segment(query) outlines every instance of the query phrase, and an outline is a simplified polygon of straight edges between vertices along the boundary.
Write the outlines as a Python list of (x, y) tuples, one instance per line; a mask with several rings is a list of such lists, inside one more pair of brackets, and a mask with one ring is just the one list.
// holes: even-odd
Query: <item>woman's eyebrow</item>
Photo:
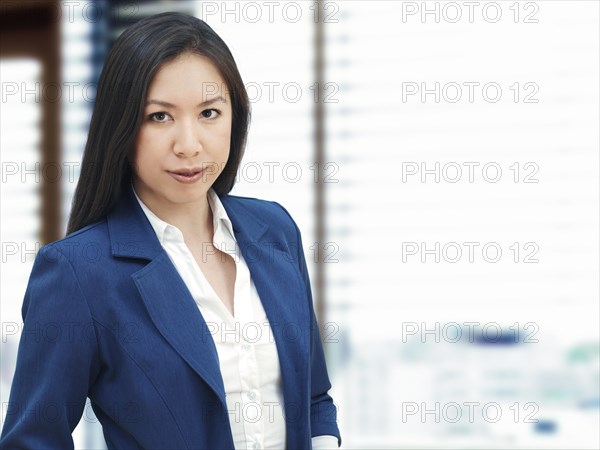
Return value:
[[(177, 109), (177, 106), (171, 103), (165, 101), (159, 100), (151, 99), (146, 101), (145, 106), (149, 105), (154, 104), (175, 109)], [(223, 96), (219, 96), (214, 98), (205, 100), (205, 101), (198, 104), (197, 107), (205, 106), (219, 101), (223, 103), (227, 103)]]

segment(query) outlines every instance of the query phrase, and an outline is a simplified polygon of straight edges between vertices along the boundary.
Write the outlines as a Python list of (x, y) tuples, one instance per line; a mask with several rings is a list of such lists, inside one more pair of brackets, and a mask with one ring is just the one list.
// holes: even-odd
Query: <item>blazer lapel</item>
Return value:
[(182, 357), (213, 390), (225, 406), (225, 391), (219, 367), (218, 356), (211, 334), (201, 313), (183, 280), (163, 248), (134, 195), (130, 185), (123, 196), (107, 217), (113, 256), (145, 259), (151, 261), (141, 269), (135, 272), (131, 276), (157, 329)]
[[(134, 195), (132, 188), (128, 185), (125, 193), (107, 217), (113, 256), (145, 259), (151, 261), (131, 276), (155, 325), (165, 338), (198, 374), (216, 393), (226, 408), (224, 386), (219, 367), (218, 355), (209, 329), (186, 285), (164, 250)], [(308, 357), (310, 338), (310, 316), (303, 283), (298, 271), (295, 253), (291, 254), (281, 236), (270, 232), (270, 227), (236, 197), (226, 195), (219, 197), (232, 223), (237, 243), (246, 262), (270, 323), (277, 348), (280, 361), (286, 405), (303, 405), (307, 394), (304, 383), (298, 383), (298, 375), (306, 382), (308, 375)], [(290, 437), (296, 433), (289, 421), (287, 429)]]
[(288, 442), (295, 442), (300, 431), (295, 423), (300, 418), (296, 415), (302, 411), (309, 394), (306, 389), (309, 373), (310, 318), (307, 300), (305, 296), (306, 288), (303, 284), (297, 265), (297, 256), (290, 251), (295, 251), (297, 242), (287, 243), (281, 232), (275, 236), (275, 229), (271, 234), (269, 226), (259, 219), (256, 212), (248, 211), (235, 196), (224, 196), (220, 198), (232, 223), (237, 242), (247, 264), (269, 321), (277, 347), (282, 376), (284, 398), (286, 405)]

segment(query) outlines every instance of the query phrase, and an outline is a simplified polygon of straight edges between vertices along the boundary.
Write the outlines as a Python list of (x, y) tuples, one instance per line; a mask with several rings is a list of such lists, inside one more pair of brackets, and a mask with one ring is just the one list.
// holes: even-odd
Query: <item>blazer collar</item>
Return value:
[[(161, 253), (163, 249), (154, 231), (136, 198), (132, 187), (129, 182), (125, 191), (107, 217), (108, 226), (111, 243), (112, 256), (138, 258), (152, 260)], [(218, 196), (232, 224), (235, 236), (240, 246), (258, 243), (265, 236), (269, 226), (255, 214), (248, 214), (235, 198), (229, 195)]]

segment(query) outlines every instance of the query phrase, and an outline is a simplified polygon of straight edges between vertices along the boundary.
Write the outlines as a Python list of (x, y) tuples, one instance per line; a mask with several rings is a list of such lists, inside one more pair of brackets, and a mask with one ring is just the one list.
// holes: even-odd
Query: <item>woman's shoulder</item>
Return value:
[(65, 256), (72, 262), (72, 255), (81, 254), (81, 251), (91, 253), (110, 246), (110, 242), (106, 218), (102, 218), (75, 231), (57, 240), (48, 243), (42, 246), (39, 251), (43, 254), (61, 255)]
[(228, 194), (220, 197), (223, 204), (228, 207), (244, 213), (250, 214), (276, 226), (296, 228), (296, 223), (286, 208), (277, 201), (254, 197)]
[(222, 202), (227, 202), (231, 204), (239, 205), (248, 208), (259, 209), (263, 209), (267, 211), (275, 209), (278, 203), (272, 200), (261, 198), (246, 196), (235, 194), (226, 194), (219, 197)]
[(237, 228), (248, 227), (252, 227), (251, 223), (258, 224), (258, 231), (262, 227), (268, 227), (268, 239), (272, 239), (275, 242), (286, 242), (285, 246), (298, 244), (302, 238), (300, 231), (294, 220), (288, 211), (282, 205), (275, 201), (237, 195), (228, 195), (221, 197), (221, 201), (233, 223), (235, 229), (237, 223)]

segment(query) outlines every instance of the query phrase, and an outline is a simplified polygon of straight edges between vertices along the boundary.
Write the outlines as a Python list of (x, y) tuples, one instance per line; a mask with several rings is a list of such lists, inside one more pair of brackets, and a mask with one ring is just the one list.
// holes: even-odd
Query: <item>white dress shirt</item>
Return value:
[[(213, 246), (232, 257), (236, 266), (233, 306), (234, 316), (230, 313), (205, 277), (184, 241), (183, 235), (179, 229), (156, 216), (140, 199), (132, 186), (136, 198), (154, 230), (160, 242), (182, 278), (200, 310), (215, 343), (225, 390), (227, 407), (235, 449), (240, 450), (271, 449), (285, 449), (286, 433), (284, 415), (284, 405), (279, 360), (275, 342), (268, 320), (248, 268), (235, 239), (231, 222), (216, 192), (210, 187), (207, 197), (213, 216), (214, 235)], [(312, 446), (314, 450), (337, 449), (337, 437), (328, 435), (312, 437)]]

